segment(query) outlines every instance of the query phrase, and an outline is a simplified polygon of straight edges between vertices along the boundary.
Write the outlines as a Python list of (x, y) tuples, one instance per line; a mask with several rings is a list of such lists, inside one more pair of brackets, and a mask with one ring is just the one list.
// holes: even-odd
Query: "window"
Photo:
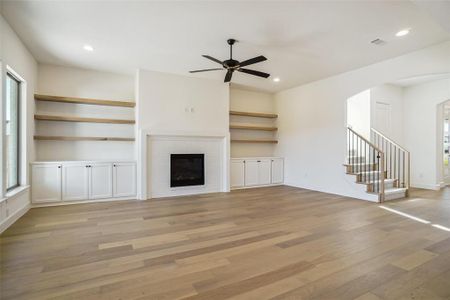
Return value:
[(6, 155), (6, 189), (10, 190), (18, 186), (20, 182), (19, 179), (20, 174), (19, 173), (20, 168), (19, 163), (19, 148), (20, 130), (19, 125), (20, 105), (20, 81), (15, 78), (11, 73), (7, 73), (6, 80), (6, 104), (5, 111), (6, 131), (5, 135), (6, 147), (5, 151)]

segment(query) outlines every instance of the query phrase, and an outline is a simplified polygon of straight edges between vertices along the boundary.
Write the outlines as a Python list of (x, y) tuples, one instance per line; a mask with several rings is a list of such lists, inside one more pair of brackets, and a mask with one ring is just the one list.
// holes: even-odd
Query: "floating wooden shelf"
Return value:
[(255, 117), (268, 118), (276, 118), (279, 116), (276, 114), (262, 113), (250, 112), (232, 111), (229, 112), (230, 115), (243, 116)]
[(270, 131), (275, 131), (278, 129), (275, 127), (255, 126), (251, 125), (244, 125), (230, 124), (230, 129), (235, 129), (252, 130)]
[(54, 121), (75, 122), (79, 122), (100, 123), (122, 124), (134, 124), (135, 122), (134, 120), (114, 119), (92, 118), (76, 117), (62, 116), (40, 115), (36, 115), (33, 117), (37, 120)]
[(125, 107), (129, 107), (133, 108), (136, 104), (130, 101), (124, 101), (104, 100), (96, 99), (82, 98), (68, 97), (56, 96), (44, 95), (34, 94), (35, 100), (44, 101), (54, 102), (71, 103), (80, 104), (99, 105), (112, 106)]
[(237, 139), (232, 139), (231, 142), (238, 143), (271, 143), (275, 144), (279, 142), (276, 140), (270, 140), (252, 139), (241, 139), (235, 140)]
[(132, 138), (114, 137), (86, 137), (66, 136), (42, 136), (38, 135), (33, 137), (36, 140), (42, 140), (63, 141), (133, 141), (136, 139)]

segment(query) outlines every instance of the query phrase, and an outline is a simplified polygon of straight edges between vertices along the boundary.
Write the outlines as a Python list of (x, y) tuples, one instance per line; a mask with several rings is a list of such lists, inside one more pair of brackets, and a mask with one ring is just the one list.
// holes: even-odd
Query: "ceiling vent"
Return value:
[(385, 44), (387, 43), (383, 40), (378, 38), (371, 41), (372, 44), (380, 46)]

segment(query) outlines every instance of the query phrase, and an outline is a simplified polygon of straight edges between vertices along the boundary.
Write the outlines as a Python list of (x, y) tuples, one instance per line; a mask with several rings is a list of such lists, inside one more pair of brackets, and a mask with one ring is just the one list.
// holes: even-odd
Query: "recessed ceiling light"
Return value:
[(91, 52), (95, 49), (90, 45), (86, 44), (83, 46), (83, 49), (87, 51)]
[(276, 77), (274, 78), (273, 79), (274, 82), (279, 82), (280, 80), (280, 78), (278, 77)]
[(397, 37), (401, 37), (406, 35), (410, 33), (410, 29), (405, 29), (398, 31), (396, 34)]

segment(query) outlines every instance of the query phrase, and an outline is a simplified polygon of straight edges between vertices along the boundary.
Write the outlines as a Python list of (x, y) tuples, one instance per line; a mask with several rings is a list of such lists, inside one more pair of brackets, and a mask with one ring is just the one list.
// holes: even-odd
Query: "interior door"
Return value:
[(392, 132), (391, 131), (391, 105), (387, 103), (380, 102), (376, 102), (375, 107), (375, 121), (374, 128), (376, 129), (385, 135), (390, 136)]
[(63, 165), (62, 180), (62, 201), (68, 201), (87, 200), (89, 197), (88, 189), (89, 185), (88, 182), (89, 168), (88, 164), (81, 163), (79, 164), (71, 164)]
[(111, 198), (113, 193), (112, 188), (113, 175), (112, 174), (112, 163), (96, 163), (90, 165), (89, 195), (89, 199), (94, 199)]

